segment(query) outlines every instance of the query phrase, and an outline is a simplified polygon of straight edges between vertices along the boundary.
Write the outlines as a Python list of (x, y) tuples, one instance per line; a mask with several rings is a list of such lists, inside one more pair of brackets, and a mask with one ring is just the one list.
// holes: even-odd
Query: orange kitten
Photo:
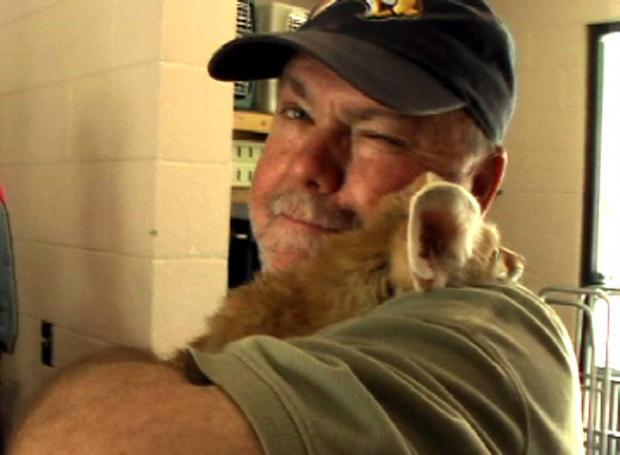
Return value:
[(400, 292), (424, 292), (441, 287), (517, 281), (523, 269), (523, 257), (500, 247), (500, 236), (495, 226), (483, 220), (478, 202), (469, 192), (459, 185), (444, 181), (428, 172), (403, 190), (385, 197), (373, 217), (365, 220), (363, 228), (332, 236), (314, 256), (294, 270), (260, 273), (253, 282), (231, 290), (221, 308), (208, 320), (208, 333), (190, 343), (194, 348), (204, 351), (215, 351), (232, 341), (254, 334), (266, 334), (281, 338), (310, 334), (324, 327), (365, 313)]

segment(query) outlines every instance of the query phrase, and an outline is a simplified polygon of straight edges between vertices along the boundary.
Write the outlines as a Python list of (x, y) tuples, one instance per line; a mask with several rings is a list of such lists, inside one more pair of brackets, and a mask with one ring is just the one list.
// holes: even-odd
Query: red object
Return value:
[(6, 198), (4, 189), (1, 185), (0, 187), (0, 203), (3, 203), (1, 204), (6, 205)]

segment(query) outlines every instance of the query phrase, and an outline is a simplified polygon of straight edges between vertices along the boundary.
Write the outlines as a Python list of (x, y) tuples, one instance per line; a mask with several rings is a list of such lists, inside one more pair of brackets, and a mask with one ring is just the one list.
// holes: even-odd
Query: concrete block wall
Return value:
[[(499, 222), (507, 244), (524, 254), (527, 259), (525, 283), (535, 291), (550, 285), (579, 286), (582, 248), (584, 180), (586, 149), (587, 94), (588, 72), (588, 24), (620, 20), (620, 0), (573, 0), (569, 2), (558, 0), (491, 0), (492, 4), (513, 31), (518, 51), (519, 93), (517, 111), (506, 142), (509, 156), (509, 170), (502, 195), (489, 216)], [(568, 325), (572, 325), (572, 314), (567, 311), (560, 311)]]
[(148, 348), (165, 355), (203, 329), (205, 315), (216, 307), (226, 290), (232, 115), (232, 86), (209, 80), (204, 65), (217, 46), (234, 36), (235, 2), (206, 0), (0, 0), (0, 184), (6, 188), (13, 225), (20, 305), (20, 332), (16, 354), (0, 359), (2, 391), (12, 390), (12, 398), (1, 392), (3, 401), (28, 397), (57, 370), (40, 363), (40, 326), (43, 319), (54, 323), (54, 364), (61, 367), (104, 345), (122, 344)]

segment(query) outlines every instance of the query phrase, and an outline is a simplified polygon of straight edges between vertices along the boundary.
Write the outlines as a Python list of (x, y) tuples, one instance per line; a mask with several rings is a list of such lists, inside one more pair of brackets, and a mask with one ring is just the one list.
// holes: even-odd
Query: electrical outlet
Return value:
[(244, 187), (246, 188), (251, 186), (252, 181), (256, 167), (256, 163), (233, 163), (233, 167), (232, 184), (235, 187)]
[(259, 160), (264, 148), (264, 142), (253, 141), (235, 140), (233, 143), (233, 153), (232, 182), (232, 186), (237, 187), (246, 188), (251, 186), (252, 181), (258, 160)]
[(41, 322), (41, 360), (42, 364), (49, 367), (53, 367), (53, 354), (54, 350), (53, 341), (54, 341), (53, 337), (54, 325), (50, 322), (43, 320)]
[(235, 140), (233, 142), (233, 162), (248, 162), (257, 163), (263, 151), (264, 147), (264, 143), (259, 141)]

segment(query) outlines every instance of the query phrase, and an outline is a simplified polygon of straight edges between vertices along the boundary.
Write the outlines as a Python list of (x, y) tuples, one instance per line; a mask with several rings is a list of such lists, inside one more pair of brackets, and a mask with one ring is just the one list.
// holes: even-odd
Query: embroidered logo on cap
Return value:
[[(422, 4), (422, 0), (363, 0), (367, 7), (368, 11), (364, 16), (368, 18), (387, 18), (410, 17), (419, 17), (422, 13), (423, 9)], [(310, 19), (314, 18), (339, 1), (340, 0), (323, 0), (313, 8), (310, 14)]]
[(373, 18), (406, 17), (419, 17), (422, 13), (422, 0), (366, 0), (370, 7), (370, 10), (367, 16)]

